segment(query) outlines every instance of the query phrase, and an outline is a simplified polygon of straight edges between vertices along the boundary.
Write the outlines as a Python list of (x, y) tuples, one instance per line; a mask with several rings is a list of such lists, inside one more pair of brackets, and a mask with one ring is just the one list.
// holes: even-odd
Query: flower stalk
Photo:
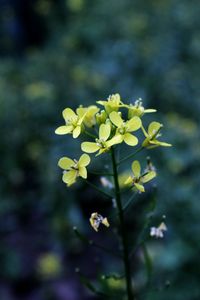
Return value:
[(112, 162), (114, 178), (115, 190), (115, 194), (117, 206), (118, 211), (119, 215), (120, 229), (122, 242), (123, 248), (123, 255), (124, 267), (125, 271), (126, 285), (128, 300), (132, 300), (134, 299), (133, 294), (133, 292), (131, 280), (131, 269), (129, 259), (128, 247), (127, 242), (125, 225), (123, 209), (121, 201), (120, 189), (119, 185), (118, 176), (117, 166), (114, 147), (112, 147), (111, 150)]

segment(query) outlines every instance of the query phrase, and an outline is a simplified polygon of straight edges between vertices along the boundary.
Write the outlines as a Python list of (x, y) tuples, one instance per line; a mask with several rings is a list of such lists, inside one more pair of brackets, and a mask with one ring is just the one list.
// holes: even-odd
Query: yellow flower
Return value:
[(128, 110), (128, 117), (129, 119), (135, 116), (141, 117), (146, 113), (152, 113), (157, 111), (154, 109), (145, 109), (142, 104), (142, 100), (140, 97), (139, 99), (135, 101), (134, 105), (130, 104), (131, 105), (127, 106)]
[(105, 110), (102, 110), (96, 114), (96, 120), (98, 125), (105, 123), (108, 116)]
[(67, 157), (63, 157), (59, 160), (58, 165), (58, 166), (64, 170), (62, 180), (68, 185), (66, 186), (70, 186), (76, 182), (76, 178), (80, 176), (81, 177), (85, 179), (87, 178), (87, 171), (86, 166), (90, 163), (90, 159), (89, 155), (85, 154), (83, 154), (78, 161), (74, 159), (74, 160), (71, 159)]
[(152, 171), (146, 172), (146, 173), (142, 175), (141, 172), (141, 167), (139, 161), (135, 160), (135, 162), (134, 160), (131, 167), (132, 167), (133, 176), (129, 176), (125, 182), (125, 184), (129, 185), (133, 185), (137, 190), (141, 192), (145, 192), (145, 190), (143, 184), (148, 182), (153, 179), (156, 175), (156, 172)]
[(98, 232), (98, 229), (100, 225), (101, 224), (106, 225), (104, 226), (109, 227), (110, 225), (107, 219), (108, 218), (105, 218), (101, 215), (96, 212), (94, 213), (92, 213), (90, 218), (89, 220), (91, 225), (96, 232)]
[(93, 153), (97, 151), (98, 151), (98, 155), (103, 153), (109, 151), (111, 146), (120, 142), (120, 141), (119, 137), (115, 136), (112, 139), (108, 140), (110, 136), (111, 130), (111, 125), (109, 124), (101, 124), (100, 128), (99, 129), (99, 138), (96, 139), (95, 142), (83, 142), (81, 145), (81, 150), (87, 153)]
[(108, 114), (112, 112), (113, 111), (118, 111), (119, 108), (124, 106), (124, 104), (122, 103), (120, 95), (117, 92), (116, 94), (110, 95), (107, 100), (108, 101), (97, 101), (98, 104), (103, 105), (105, 109)]
[(164, 126), (160, 123), (156, 122), (151, 122), (149, 126), (148, 127), (148, 131), (147, 133), (143, 126), (142, 127), (143, 132), (146, 138), (145, 139), (142, 144), (143, 147), (152, 148), (154, 148), (160, 146), (168, 147), (172, 146), (171, 144), (163, 142), (158, 141), (157, 138), (162, 135), (160, 133), (159, 135), (160, 129)]
[(64, 119), (66, 123), (66, 125), (61, 126), (56, 129), (55, 132), (56, 134), (61, 135), (72, 133), (73, 137), (73, 138), (77, 138), (80, 135), (81, 131), (81, 126), (83, 122), (84, 118), (86, 114), (85, 110), (83, 108), (79, 108), (76, 110), (76, 114), (72, 109), (69, 108), (67, 108), (63, 110), (62, 114)]
[(100, 110), (96, 105), (92, 105), (88, 107), (80, 107), (79, 110), (82, 109), (81, 113), (86, 115), (84, 117), (83, 123), (85, 126), (90, 128), (91, 127), (95, 125), (96, 123), (96, 115), (99, 111)]
[(117, 127), (116, 136), (119, 136), (120, 141), (123, 142), (123, 141), (127, 144), (131, 146), (134, 146), (138, 144), (138, 140), (137, 137), (136, 137), (129, 132), (132, 132), (138, 130), (141, 126), (141, 121), (139, 117), (134, 117), (129, 120), (125, 122), (124, 122), (118, 112), (111, 112), (109, 115), (109, 117), (112, 123)]

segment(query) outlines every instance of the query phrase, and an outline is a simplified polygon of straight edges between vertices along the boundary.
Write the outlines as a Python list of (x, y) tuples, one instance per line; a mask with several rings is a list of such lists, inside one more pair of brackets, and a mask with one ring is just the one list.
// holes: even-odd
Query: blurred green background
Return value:
[[(91, 238), (105, 245), (116, 247), (112, 231), (104, 230), (97, 236), (89, 226), (88, 219), (91, 213), (96, 210), (106, 212), (113, 209), (95, 192), (80, 182), (74, 187), (67, 189), (61, 181), (61, 172), (57, 166), (58, 159), (64, 155), (80, 156), (80, 148), (77, 140), (73, 141), (67, 136), (61, 137), (54, 134), (54, 129), (62, 123), (61, 112), (67, 106), (74, 108), (80, 104), (89, 105), (100, 99), (106, 99), (110, 94), (119, 92), (126, 103), (141, 97), (146, 108), (157, 108), (158, 113), (150, 116), (147, 120), (157, 120), (164, 123), (163, 140), (170, 142), (174, 145), (169, 149), (160, 148), (150, 152), (143, 152), (139, 157), (144, 160), (149, 153), (158, 171), (157, 186), (157, 206), (152, 224), (157, 226), (165, 214), (168, 231), (163, 241), (150, 239), (148, 246), (154, 262), (153, 283), (148, 295), (138, 297), (138, 299), (181, 300), (200, 300), (200, 264), (199, 260), (200, 244), (200, 205), (199, 200), (200, 182), (200, 146), (199, 125), (200, 103), (200, 78), (199, 74), (200, 52), (200, 3), (196, 0), (117, 0), (12, 0), (6, 1), (0, 0), (0, 151), (1, 155), (0, 176), (0, 300), (84, 300), (97, 298), (82, 287), (74, 270), (77, 266), (91, 279), (95, 278), (100, 266), (109, 271), (118, 269), (116, 261), (98, 250), (85, 245), (77, 239), (72, 229), (74, 225), (78, 227)], [(129, 229), (131, 236), (137, 236), (143, 214), (138, 206), (130, 212), (129, 219), (134, 223)], [(140, 285), (140, 276), (146, 276), (139, 271), (143, 266), (134, 261), (135, 279)], [(110, 286), (117, 291), (119, 283), (109, 282)], [(99, 178), (93, 176), (90, 180), (99, 184)], [(137, 253), (135, 258), (136, 262), (141, 254)], [(101, 159), (97, 168), (101, 165)]]

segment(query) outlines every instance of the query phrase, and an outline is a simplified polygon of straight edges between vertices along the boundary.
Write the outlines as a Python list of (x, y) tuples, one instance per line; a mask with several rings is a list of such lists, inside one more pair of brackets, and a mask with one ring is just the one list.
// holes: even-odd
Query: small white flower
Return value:
[(151, 227), (150, 230), (150, 236), (153, 236), (151, 237), (155, 236), (157, 238), (163, 238), (164, 236), (164, 232), (167, 231), (167, 228), (164, 222), (163, 222), (157, 227)]

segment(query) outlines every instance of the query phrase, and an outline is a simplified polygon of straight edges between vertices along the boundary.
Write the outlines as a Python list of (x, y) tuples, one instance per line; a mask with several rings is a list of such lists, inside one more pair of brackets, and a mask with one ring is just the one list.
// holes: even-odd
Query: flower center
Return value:
[(101, 148), (106, 148), (106, 143), (104, 139), (96, 139), (96, 144)]
[(127, 129), (126, 125), (125, 124), (124, 122), (119, 129), (120, 130), (118, 130), (121, 135), (124, 135), (126, 133)]
[(77, 125), (78, 120), (78, 116), (74, 117), (76, 118), (71, 118), (67, 119), (67, 123), (66, 121), (67, 125), (71, 125), (75, 128)]

